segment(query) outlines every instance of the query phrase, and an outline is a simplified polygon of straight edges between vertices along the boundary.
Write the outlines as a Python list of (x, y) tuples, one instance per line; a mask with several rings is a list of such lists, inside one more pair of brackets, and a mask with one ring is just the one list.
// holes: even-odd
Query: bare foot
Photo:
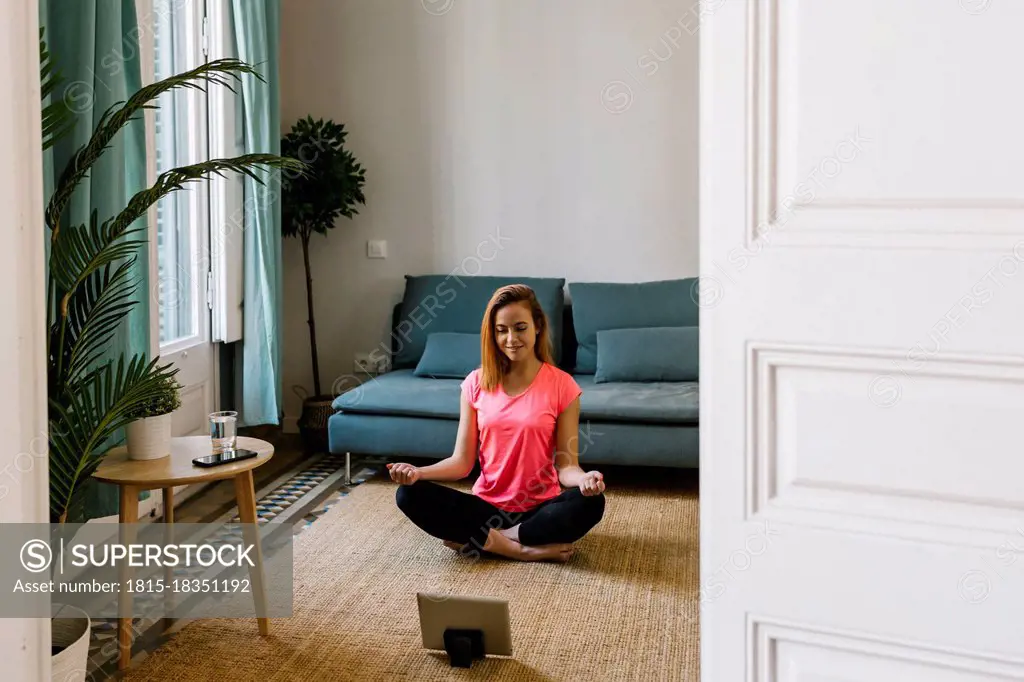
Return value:
[(495, 529), (491, 529), (483, 550), (509, 558), (524, 561), (549, 561), (564, 562), (569, 560), (573, 554), (574, 549), (571, 544), (554, 544), (535, 547), (526, 546), (510, 539), (505, 534)]
[(562, 563), (566, 562), (574, 555), (574, 548), (572, 544), (552, 544), (533, 547), (523, 546), (524, 560), (529, 560), (552, 561)]

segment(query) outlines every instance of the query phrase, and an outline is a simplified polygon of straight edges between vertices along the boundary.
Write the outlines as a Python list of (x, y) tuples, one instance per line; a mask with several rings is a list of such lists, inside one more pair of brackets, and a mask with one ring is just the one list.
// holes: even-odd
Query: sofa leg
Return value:
[(351, 485), (351, 459), (350, 452), (346, 452), (345, 457), (345, 479), (346, 485)]

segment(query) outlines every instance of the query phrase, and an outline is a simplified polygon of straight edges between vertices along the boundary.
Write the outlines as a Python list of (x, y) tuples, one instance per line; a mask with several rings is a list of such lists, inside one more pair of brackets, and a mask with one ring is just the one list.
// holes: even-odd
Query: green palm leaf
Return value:
[(191, 70), (175, 75), (141, 88), (120, 107), (115, 104), (103, 113), (90, 140), (72, 155), (59, 178), (46, 211), (46, 223), (52, 229), (56, 229), (65, 208), (78, 184), (86, 175), (95, 162), (109, 146), (114, 136), (138, 114), (146, 109), (155, 108), (153, 102), (163, 93), (179, 88), (205, 90), (205, 86), (212, 84), (225, 86), (233, 90), (231, 81), (240, 81), (242, 73), (247, 73), (263, 80), (255, 68), (236, 59), (220, 59), (199, 66)]
[(211, 174), (224, 177), (226, 171), (243, 174), (264, 185), (264, 180), (256, 170), (262, 168), (274, 168), (302, 174), (307, 166), (297, 160), (269, 154), (246, 154), (238, 157), (212, 160), (168, 170), (159, 176), (153, 186), (134, 195), (126, 208), (112, 221), (111, 230), (115, 233), (123, 229), (145, 215), (150, 206), (172, 192), (183, 189), (188, 183), (208, 178)]
[[(115, 217), (100, 225), (94, 210), (89, 227), (73, 226), (54, 232), (50, 266), (58, 317), (50, 337), (49, 355), (57, 362), (57, 375), (76, 374), (88, 363), (100, 356), (95, 339), (85, 348), (81, 348), (80, 334), (85, 324), (68, 320), (71, 310), (79, 320), (85, 320), (96, 314), (94, 307), (98, 301), (103, 300), (116, 307), (107, 310), (101, 324), (93, 325), (96, 339), (108, 340), (114, 335), (114, 329), (127, 314), (131, 304), (120, 306), (130, 299), (131, 291), (120, 289), (108, 296), (104, 295), (105, 288), (111, 284), (95, 277), (103, 269), (132, 256), (145, 240), (127, 239), (130, 234), (144, 232), (145, 228), (131, 226), (162, 198), (210, 175), (224, 176), (229, 171), (243, 174), (263, 183), (256, 169), (269, 167), (301, 172), (305, 166), (297, 161), (267, 154), (250, 154), (234, 158), (213, 160), (169, 170), (159, 176), (153, 186), (134, 195), (126, 208)], [(82, 292), (83, 286), (91, 280), (94, 285)]]
[(131, 272), (134, 262), (134, 258), (121, 263), (115, 270), (110, 264), (95, 272), (77, 289), (68, 306), (68, 329), (69, 344), (65, 350), (68, 381), (73, 381), (84, 373), (101, 358), (123, 319), (127, 316), (134, 305), (133, 297), (138, 287), (138, 282), (131, 279)]
[[(54, 145), (58, 139), (71, 130), (75, 124), (75, 120), (64, 99), (60, 98), (56, 101), (42, 105), (42, 149), (45, 151)], [(40, 58), (41, 96), (44, 102), (55, 92), (63, 80), (55, 65), (51, 59), (51, 55), (43, 38), (44, 29), (40, 27)]]
[(51, 514), (63, 522), (83, 491), (82, 484), (98, 467), (105, 452), (101, 447), (132, 420), (131, 413), (139, 404), (160, 397), (165, 390), (166, 381), (179, 371), (168, 365), (158, 367), (156, 359), (147, 363), (143, 356), (137, 354), (126, 364), (122, 355), (116, 363), (110, 362), (94, 370), (63, 393), (63, 401), (50, 399), (51, 415)]
[(96, 210), (91, 213), (90, 226), (70, 226), (60, 231), (57, 238), (52, 242), (50, 267), (58, 288), (64, 292), (65, 297), (70, 297), (81, 283), (99, 269), (136, 253), (137, 249), (145, 243), (144, 239), (127, 240), (122, 238), (133, 233), (145, 233), (145, 226), (132, 229), (119, 229), (112, 218), (99, 225)]

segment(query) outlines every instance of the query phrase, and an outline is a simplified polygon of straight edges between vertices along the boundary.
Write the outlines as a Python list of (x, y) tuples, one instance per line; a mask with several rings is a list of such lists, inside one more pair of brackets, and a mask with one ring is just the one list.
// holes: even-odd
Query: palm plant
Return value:
[[(47, 328), (50, 513), (52, 523), (84, 521), (84, 484), (99, 465), (113, 437), (135, 417), (139, 410), (159, 399), (178, 370), (140, 353), (104, 360), (108, 344), (133, 307), (133, 297), (141, 283), (130, 275), (139, 250), (146, 243), (144, 218), (149, 208), (163, 197), (214, 174), (241, 173), (263, 183), (255, 169), (278, 168), (302, 173), (305, 164), (272, 154), (248, 154), (234, 158), (216, 159), (172, 169), (160, 174), (152, 186), (135, 194), (121, 211), (102, 220), (94, 210), (87, 224), (72, 224), (65, 213), (72, 194), (121, 129), (148, 109), (156, 108), (155, 100), (164, 93), (179, 88), (231, 87), (246, 73), (262, 79), (253, 67), (236, 59), (220, 59), (141, 88), (125, 102), (117, 103), (103, 113), (89, 141), (74, 152), (57, 180), (44, 215), (50, 238), (47, 291)], [(43, 149), (50, 146), (75, 123), (72, 115), (61, 100), (43, 106)], [(61, 80), (40, 33), (42, 97), (56, 93)]]

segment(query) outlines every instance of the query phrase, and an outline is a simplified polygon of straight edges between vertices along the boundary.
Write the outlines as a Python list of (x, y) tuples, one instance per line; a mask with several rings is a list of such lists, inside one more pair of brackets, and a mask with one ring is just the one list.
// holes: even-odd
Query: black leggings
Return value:
[(524, 512), (507, 512), (474, 495), (429, 481), (418, 481), (412, 485), (399, 485), (395, 495), (398, 507), (413, 523), (427, 533), (437, 538), (475, 547), (482, 550), (490, 529), (505, 529), (519, 524), (519, 542), (527, 547), (558, 543), (571, 543), (580, 539), (602, 519), (605, 505), (605, 495), (584, 496), (578, 488), (564, 490), (560, 495)]

